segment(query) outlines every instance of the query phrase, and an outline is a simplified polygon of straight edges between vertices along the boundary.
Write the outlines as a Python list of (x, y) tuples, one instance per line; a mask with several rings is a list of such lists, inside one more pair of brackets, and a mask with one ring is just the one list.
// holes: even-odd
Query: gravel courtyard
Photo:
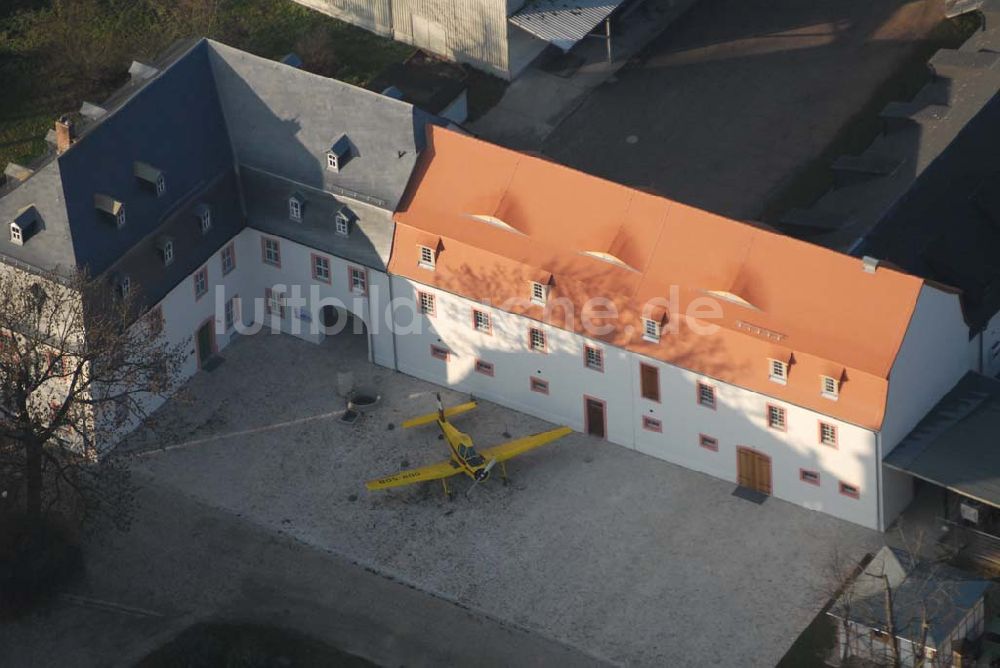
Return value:
[[(225, 363), (192, 379), (187, 397), (169, 402), (155, 417), (171, 438), (149, 436), (133, 438), (131, 446), (144, 451), (134, 466), (186, 494), (313, 545), (339, 553), (390, 576), (620, 664), (773, 666), (822, 605), (816, 589), (833, 544), (857, 557), (881, 543), (878, 534), (771, 498), (760, 506), (732, 495), (733, 485), (577, 434), (510, 462), (511, 486), (503, 487), (494, 479), (465, 495), (469, 480), (454, 478), (458, 498), (448, 503), (437, 483), (368, 494), (362, 481), (385, 473), (442, 459), (447, 452), (433, 425), (412, 430), (395, 428), (406, 418), (432, 411), (435, 386), (364, 362), (363, 343), (343, 335), (318, 347), (287, 336), (261, 334), (240, 339), (224, 351)], [(546, 423), (485, 402), (477, 411), (455, 419), (482, 446), (550, 427)], [(352, 372), (355, 384), (375, 387), (383, 399), (371, 415), (351, 427), (337, 421), (345, 403), (337, 394), (337, 372)], [(446, 403), (455, 403), (467, 397), (443, 390)]]

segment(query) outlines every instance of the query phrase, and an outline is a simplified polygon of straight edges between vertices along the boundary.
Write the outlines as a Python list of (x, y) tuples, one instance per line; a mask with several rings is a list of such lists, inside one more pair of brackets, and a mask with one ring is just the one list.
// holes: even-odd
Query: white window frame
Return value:
[(115, 215), (116, 228), (121, 228), (125, 226), (126, 222), (126, 219), (124, 207), (123, 205)]
[(660, 341), (661, 335), (661, 328), (660, 323), (652, 319), (644, 318), (643, 321), (643, 339), (650, 342), (657, 343)]
[(486, 334), (492, 334), (492, 320), (490, 315), (488, 312), (478, 309), (473, 309), (473, 319), (474, 329), (478, 332)]
[[(547, 340), (546, 333), (540, 327), (531, 327), (529, 330), (529, 346), (532, 351), (542, 353), (547, 352)], [(536, 334), (537, 336), (537, 346), (536, 343)]]
[(350, 220), (342, 211), (338, 211), (335, 217), (335, 230), (338, 235), (345, 236), (349, 236), (350, 228)]
[(783, 407), (772, 404), (767, 404), (767, 427), (773, 429), (780, 431), (787, 431), (788, 426), (787, 417), (787, 410)]
[(302, 203), (295, 197), (289, 197), (288, 202), (289, 218), (294, 221), (299, 222), (302, 220)]
[(12, 222), (10, 225), (10, 239), (12, 242), (20, 244), (23, 243), (23, 237), (21, 228), (17, 224)]
[(220, 252), (221, 258), (222, 275), (226, 275), (232, 271), (235, 267), (235, 245), (231, 243), (223, 247)]
[(541, 283), (532, 280), (531, 285), (531, 302), (540, 305), (545, 305), (547, 300), (548, 287)]
[(598, 347), (589, 345), (585, 345), (585, 366), (592, 370), (603, 372), (604, 370), (604, 350)]
[(430, 293), (422, 292), (419, 295), (420, 313), (433, 317), (436, 313), (436, 296)]
[(418, 266), (428, 269), (434, 270), (436, 266), (435, 252), (432, 248), (422, 245), (418, 245), (419, 258), (418, 262)]
[(174, 257), (174, 248), (173, 241), (165, 241), (163, 245), (162, 252), (162, 257), (164, 266), (168, 266), (173, 263)]
[(270, 265), (280, 267), (281, 263), (280, 242), (276, 239), (268, 237), (264, 237), (264, 262)]
[(836, 400), (839, 398), (839, 381), (834, 377), (822, 375), (821, 378), (821, 395), (827, 399)]
[(331, 265), (329, 257), (313, 254), (313, 275), (315, 279), (327, 282), (331, 282)]
[(199, 219), (200, 230), (203, 235), (208, 233), (210, 231), (212, 223), (211, 216), (211, 210), (207, 207), (200, 212)]
[(159, 197), (165, 194), (166, 189), (165, 176), (161, 173), (159, 173), (156, 178), (155, 183), (155, 188), (157, 196)]
[(339, 159), (336, 153), (332, 151), (327, 151), (327, 168), (332, 171), (339, 172)]
[[(838, 430), (836, 425), (821, 421), (819, 427), (819, 439), (821, 444), (825, 446), (837, 448), (838, 446)], [(826, 438), (829, 433), (830, 439)]]
[(227, 331), (233, 328), (235, 320), (235, 309), (234, 298), (229, 298), (224, 305), (224, 320), (225, 330)]
[(775, 359), (769, 359), (769, 379), (773, 382), (781, 384), (787, 384), (788, 368), (788, 363), (781, 360)]
[(268, 313), (272, 315), (277, 314), (283, 319), (285, 316), (284, 310), (285, 308), (285, 297), (283, 292), (272, 289), (270, 288), (267, 307), (268, 309)]
[(358, 294), (363, 294), (367, 293), (367, 274), (365, 270), (357, 267), (350, 267), (351, 291)]
[(208, 291), (208, 273), (206, 267), (200, 267), (194, 274), (194, 287), (196, 299), (198, 299), (206, 295)]

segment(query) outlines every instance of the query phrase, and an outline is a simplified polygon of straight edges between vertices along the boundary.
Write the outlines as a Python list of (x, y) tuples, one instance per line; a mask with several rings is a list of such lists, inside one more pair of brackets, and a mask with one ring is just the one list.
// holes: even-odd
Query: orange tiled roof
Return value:
[[(438, 127), (428, 127), (429, 142), (398, 213), (390, 272), (559, 326), (712, 377), (876, 430), (882, 423), (890, 371), (923, 283), (921, 279), (882, 266), (873, 274), (864, 271), (860, 260), (455, 133)], [(592, 298), (605, 298), (617, 308), (618, 318), (591, 319), (608, 327), (598, 336), (585, 329), (581, 311)], [(717, 330), (709, 335), (696, 334), (692, 327), (709, 322), (688, 308), (702, 297), (722, 307)], [(642, 339), (643, 315), (677, 326), (654, 344)], [(530, 304), (528, 280), (551, 284), (547, 308)], [(791, 361), (786, 385), (769, 381), (769, 358)], [(839, 401), (820, 396), (820, 375), (842, 378)], [(418, 245), (433, 246), (438, 252), (435, 272), (418, 267)], [(672, 285), (677, 300), (649, 309), (650, 299), (669, 299)], [(573, 304), (575, 317), (569, 319), (558, 301)]]

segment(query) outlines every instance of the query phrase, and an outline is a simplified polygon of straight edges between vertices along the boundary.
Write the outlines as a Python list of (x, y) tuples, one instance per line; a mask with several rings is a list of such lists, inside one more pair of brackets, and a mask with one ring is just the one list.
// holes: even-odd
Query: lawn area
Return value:
[(304, 69), (362, 86), (388, 64), (405, 59), (414, 48), (389, 40), (285, 0), (9, 0), (0, 4), (0, 140), (0, 170), (10, 161), (23, 164), (45, 152), (45, 134), (59, 114), (77, 109), (84, 100), (99, 103), (127, 79), (127, 69), (132, 59), (148, 61), (176, 39), (207, 36), (267, 58), (278, 58), (293, 50), (301, 56)]

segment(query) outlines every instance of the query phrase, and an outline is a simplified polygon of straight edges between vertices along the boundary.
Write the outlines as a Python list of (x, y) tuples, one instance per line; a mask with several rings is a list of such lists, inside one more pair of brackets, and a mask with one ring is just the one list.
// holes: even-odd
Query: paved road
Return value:
[(391, 580), (344, 559), (193, 500), (142, 475), (141, 506), (132, 532), (110, 536), (91, 546), (87, 580), (75, 594), (128, 607), (121, 612), (59, 601), (48, 611), (17, 624), (0, 625), (0, 665), (27, 668), (61, 666), (128, 666), (193, 621), (211, 618), (286, 625), (384, 666), (596, 666), (605, 664), (568, 647)]
[(771, 194), (803, 164), (816, 157), (848, 120), (862, 108), (877, 87), (888, 78), (942, 16), (941, 0), (702, 0), (643, 51), (639, 61), (619, 71), (616, 81), (596, 89), (578, 109), (549, 136), (541, 150), (557, 161), (615, 181), (649, 189), (677, 200), (737, 218), (756, 218)]

